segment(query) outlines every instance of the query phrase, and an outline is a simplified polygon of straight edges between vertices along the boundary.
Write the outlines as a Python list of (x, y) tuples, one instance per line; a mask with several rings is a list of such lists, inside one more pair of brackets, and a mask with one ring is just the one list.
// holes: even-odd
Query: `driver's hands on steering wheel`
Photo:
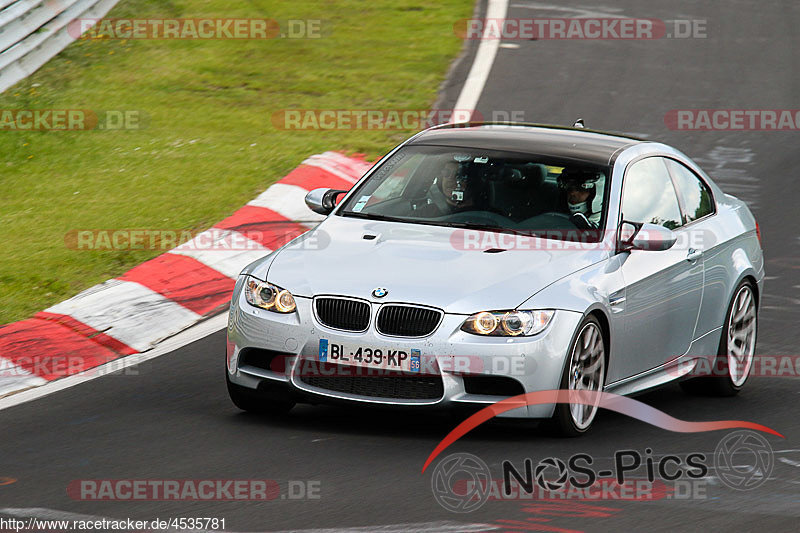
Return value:
[(569, 217), (570, 221), (579, 229), (583, 230), (596, 229), (595, 224), (590, 221), (583, 213), (575, 213)]

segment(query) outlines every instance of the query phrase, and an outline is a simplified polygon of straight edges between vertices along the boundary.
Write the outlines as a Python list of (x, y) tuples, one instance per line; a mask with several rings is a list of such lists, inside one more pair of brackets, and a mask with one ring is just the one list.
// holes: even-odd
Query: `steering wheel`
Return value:
[(467, 211), (460, 213), (456, 213), (447, 218), (454, 222), (459, 222), (476, 224), (489, 226), (508, 227), (513, 227), (514, 225), (513, 221), (504, 215), (490, 211)]
[(586, 216), (581, 213), (571, 215), (561, 212), (554, 211), (545, 213), (539, 216), (557, 219), (566, 219), (578, 229), (583, 230), (589, 230), (596, 229), (594, 225), (590, 222)]
[(579, 229), (584, 230), (588, 230), (595, 229), (595, 227), (583, 213), (576, 213), (569, 217), (569, 220)]

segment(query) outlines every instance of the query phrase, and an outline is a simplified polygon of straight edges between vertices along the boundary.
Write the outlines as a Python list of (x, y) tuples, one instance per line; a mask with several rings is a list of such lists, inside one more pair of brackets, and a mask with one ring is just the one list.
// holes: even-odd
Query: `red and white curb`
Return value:
[(372, 165), (359, 158), (345, 156), (335, 151), (308, 157), (301, 165), (232, 215), (184, 244), (138, 266), (116, 278), (90, 288), (27, 319), (0, 327), (0, 397), (90, 369), (118, 358), (150, 350), (160, 342), (203, 320), (226, 310), (236, 277), (243, 267), (312, 227), (325, 218), (310, 211), (304, 204), (304, 197), (309, 190), (319, 187), (349, 189)]

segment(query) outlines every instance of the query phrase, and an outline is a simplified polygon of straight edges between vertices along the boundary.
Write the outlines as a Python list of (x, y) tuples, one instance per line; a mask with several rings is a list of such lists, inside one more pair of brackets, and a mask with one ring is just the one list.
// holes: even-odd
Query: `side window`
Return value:
[(714, 211), (713, 200), (710, 190), (707, 185), (700, 180), (692, 171), (679, 162), (670, 159), (666, 159), (667, 164), (676, 182), (678, 190), (684, 209), (684, 223), (688, 223), (695, 220), (712, 213)]
[(672, 181), (662, 158), (658, 157), (651, 157), (636, 162), (628, 169), (624, 179), (623, 187), (622, 208), (623, 219), (631, 222), (642, 223), (651, 223), (661, 225), (670, 229), (674, 229), (682, 225), (678, 201)]

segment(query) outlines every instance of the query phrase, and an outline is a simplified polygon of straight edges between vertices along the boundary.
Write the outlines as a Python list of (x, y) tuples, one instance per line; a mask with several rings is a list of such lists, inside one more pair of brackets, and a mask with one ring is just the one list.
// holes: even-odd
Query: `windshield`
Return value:
[(601, 228), (605, 218), (608, 168), (580, 162), (551, 159), (538, 155), (468, 148), (433, 146), (407, 146), (398, 151), (382, 164), (350, 197), (337, 214), (346, 216), (501, 231), (509, 231), (540, 235), (550, 238), (568, 238), (558, 236), (573, 234), (576, 229), (591, 231)]

